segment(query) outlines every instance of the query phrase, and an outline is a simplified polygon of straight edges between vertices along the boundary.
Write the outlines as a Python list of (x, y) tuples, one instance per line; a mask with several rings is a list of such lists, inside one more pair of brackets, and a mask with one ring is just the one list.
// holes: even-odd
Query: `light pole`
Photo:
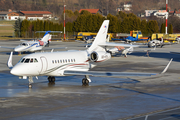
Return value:
[(66, 5), (65, 4), (65, 0), (64, 1), (64, 41), (65, 39), (65, 9)]
[(166, 23), (165, 34), (167, 34), (167, 25), (168, 13), (168, 0), (166, 0)]

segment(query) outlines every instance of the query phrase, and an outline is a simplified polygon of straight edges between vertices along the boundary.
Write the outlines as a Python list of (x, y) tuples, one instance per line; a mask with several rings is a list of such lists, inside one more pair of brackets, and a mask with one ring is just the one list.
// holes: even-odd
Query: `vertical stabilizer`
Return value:
[(138, 33), (136, 36), (136, 39), (138, 39)]
[(49, 42), (48, 41), (50, 37), (50, 31), (47, 31), (41, 40), (41, 41), (45, 42)]
[(94, 41), (90, 47), (88, 49), (89, 52), (96, 51), (104, 51), (104, 48), (103, 48), (99, 46), (98, 45), (102, 43), (106, 43), (106, 39), (109, 25), (109, 20), (104, 20), (104, 21), (99, 30), (96, 36)]

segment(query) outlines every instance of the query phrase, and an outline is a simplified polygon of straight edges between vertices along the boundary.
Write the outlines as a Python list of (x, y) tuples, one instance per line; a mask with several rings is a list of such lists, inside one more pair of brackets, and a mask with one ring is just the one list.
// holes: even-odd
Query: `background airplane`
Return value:
[(10, 49), (16, 52), (23, 52), (27, 51), (32, 52), (36, 51), (41, 50), (46, 46), (48, 46), (51, 41), (51, 36), (50, 32), (52, 31), (47, 31), (43, 37), (42, 39), (38, 40), (39, 39), (30, 41), (21, 40), (23, 41), (25, 41), (19, 44), (19, 45), (14, 48), (7, 47), (1, 46), (0, 47), (1, 48), (5, 48)]
[(112, 40), (117, 41), (115, 40), (126, 41), (124, 42), (129, 43), (139, 41), (148, 41), (149, 39), (142, 38), (144, 39), (138, 38), (138, 34), (137, 33), (136, 37), (129, 36), (125, 38), (121, 39), (116, 38), (112, 38)]
[[(122, 44), (112, 43), (106, 42), (106, 38), (109, 24), (109, 20), (105, 20), (102, 25), (94, 41), (90, 47), (86, 50), (78, 51), (80, 50), (75, 50), (55, 52), (51, 52), (35, 53), (24, 56), (14, 67), (12, 64), (12, 56), (13, 52), (11, 52), (7, 65), (11, 69), (10, 73), (14, 75), (18, 76), (24, 79), (28, 78), (29, 82), (29, 88), (33, 82), (33, 77), (42, 76), (48, 76), (48, 78), (49, 82), (53, 82), (55, 81), (55, 77), (53, 76), (60, 76), (79, 75), (83, 75), (86, 77), (82, 79), (82, 84), (84, 85), (88, 85), (91, 80), (88, 76), (145, 76), (158, 75), (155, 73), (147, 73), (125, 72), (114, 72), (92, 71), (88, 71), (92, 68), (96, 66), (99, 62), (103, 62), (109, 59), (111, 59), (111, 55), (106, 49), (107, 46), (119, 46), (132, 47), (130, 46), (137, 47), (134, 45), (126, 44)], [(162, 73), (166, 72), (170, 64), (171, 60)]]

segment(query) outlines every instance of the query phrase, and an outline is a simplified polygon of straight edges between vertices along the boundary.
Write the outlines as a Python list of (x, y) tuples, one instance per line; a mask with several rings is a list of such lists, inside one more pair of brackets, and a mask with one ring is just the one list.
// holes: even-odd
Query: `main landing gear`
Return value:
[(55, 77), (51, 76), (49, 76), (48, 79), (49, 83), (54, 83), (55, 81)]
[(85, 75), (85, 78), (82, 79), (82, 86), (88, 86), (89, 85), (89, 81), (90, 83), (91, 81), (88, 75)]

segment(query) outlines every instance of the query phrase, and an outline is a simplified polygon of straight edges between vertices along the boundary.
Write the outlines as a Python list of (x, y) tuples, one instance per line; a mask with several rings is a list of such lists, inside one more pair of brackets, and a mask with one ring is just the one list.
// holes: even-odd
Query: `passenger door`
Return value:
[(48, 66), (47, 59), (44, 57), (40, 57), (42, 65), (41, 72), (40, 73), (42, 74), (46, 72), (44, 71), (46, 71)]

